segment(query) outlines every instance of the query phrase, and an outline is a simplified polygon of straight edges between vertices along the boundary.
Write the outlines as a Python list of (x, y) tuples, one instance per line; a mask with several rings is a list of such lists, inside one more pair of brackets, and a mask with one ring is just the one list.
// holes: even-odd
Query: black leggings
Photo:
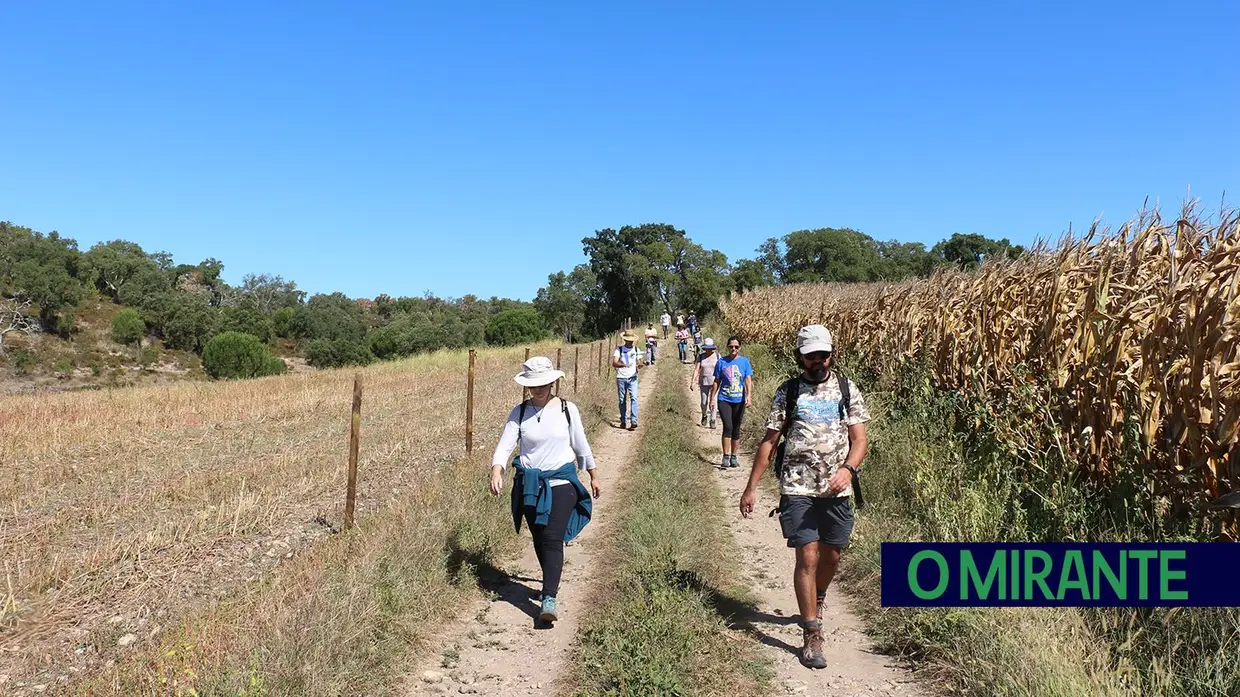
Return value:
[(742, 421), (744, 416), (745, 406), (744, 402), (734, 403), (721, 400), (718, 400), (717, 404), (718, 408), (718, 413), (722, 421), (723, 427), (723, 435), (732, 439), (739, 440)]
[(526, 523), (532, 533), (535, 551), (543, 573), (543, 596), (556, 597), (560, 583), (564, 561), (564, 537), (570, 516), (577, 503), (577, 490), (572, 484), (563, 484), (552, 487), (552, 508), (546, 525), (534, 525), (535, 512), (531, 507), (524, 511)]

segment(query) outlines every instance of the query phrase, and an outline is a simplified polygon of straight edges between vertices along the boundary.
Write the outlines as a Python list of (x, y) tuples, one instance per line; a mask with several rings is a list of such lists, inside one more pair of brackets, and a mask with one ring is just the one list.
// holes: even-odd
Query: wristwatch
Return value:
[(854, 474), (852, 475), (856, 475), (859, 473), (858, 472), (857, 468), (847, 464), (843, 464), (842, 467), (849, 470)]

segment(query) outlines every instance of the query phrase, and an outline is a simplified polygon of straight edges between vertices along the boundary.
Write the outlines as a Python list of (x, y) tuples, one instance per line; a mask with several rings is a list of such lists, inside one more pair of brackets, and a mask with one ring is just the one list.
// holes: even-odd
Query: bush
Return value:
[(295, 309), (290, 307), (277, 309), (272, 315), (271, 320), (273, 330), (276, 336), (282, 338), (292, 338), (293, 334), (291, 322), (295, 314)]
[(278, 369), (274, 364), (270, 352), (258, 337), (240, 332), (222, 332), (208, 341), (203, 351), (203, 369), (211, 377), (217, 379), (249, 378), (272, 374)]
[(488, 321), (485, 332), (486, 343), (507, 346), (517, 345), (521, 343), (537, 341), (547, 334), (541, 317), (535, 310), (526, 308), (505, 310), (496, 314)]
[(112, 322), (112, 340), (123, 345), (134, 345), (140, 342), (146, 331), (146, 325), (136, 309), (130, 308), (125, 308), (115, 316)]
[(373, 361), (374, 357), (366, 345), (357, 341), (348, 339), (339, 339), (333, 340), (319, 339), (311, 342), (307, 348), (306, 355), (308, 363), (317, 368), (326, 368), (350, 365), (366, 365)]
[(19, 376), (28, 374), (29, 369), (33, 367), (37, 364), (38, 360), (35, 354), (24, 346), (13, 350), (11, 361), (15, 372)]

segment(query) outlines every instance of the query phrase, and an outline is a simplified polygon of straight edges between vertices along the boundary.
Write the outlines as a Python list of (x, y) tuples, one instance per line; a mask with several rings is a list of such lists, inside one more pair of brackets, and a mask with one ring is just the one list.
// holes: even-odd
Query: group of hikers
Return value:
[[(795, 550), (794, 585), (803, 637), (799, 660), (810, 669), (826, 667), (822, 621), (826, 594), (854, 528), (854, 495), (860, 496), (857, 474), (867, 450), (866, 424), (871, 418), (857, 385), (833, 368), (834, 346), (830, 330), (818, 324), (801, 327), (796, 337), (796, 360), (801, 372), (775, 389), (760, 444), (738, 506), (742, 517), (751, 518), (756, 507), (758, 482), (773, 464), (779, 487), (778, 520), (788, 547)], [(505, 470), (514, 469), (511, 504), (514, 527), (519, 533), (522, 520), (529, 527), (543, 576), (539, 620), (548, 624), (558, 620), (557, 595), (563, 568), (565, 543), (574, 539), (592, 518), (592, 501), (602, 494), (596, 464), (576, 405), (551, 396), (554, 383), (565, 376), (547, 357), (529, 358), (514, 381), (528, 389), (529, 398), (511, 410), (492, 459), (490, 490), (495, 497), (502, 493)], [(745, 409), (752, 405), (754, 371), (734, 335), (720, 356), (711, 337), (701, 342), (688, 388), (701, 392), (701, 426), (714, 429), (717, 414), (722, 424), (722, 469), (739, 468), (738, 450)], [(611, 365), (615, 368), (622, 430), (638, 428), (638, 372), (641, 362), (632, 330), (622, 333), (622, 344), (612, 352)], [(583, 484), (577, 472), (589, 473), (589, 489)], [(646, 363), (654, 364), (654, 356), (648, 353)], [(671, 318), (662, 321), (665, 333)], [(514, 446), (519, 454), (509, 461)]]
[[(702, 343), (702, 337), (696, 314), (690, 313), (687, 318), (683, 313), (677, 313), (673, 337), (677, 345), (679, 360), (683, 363), (689, 362), (690, 341), (693, 341), (693, 351), (695, 356), (700, 355)], [(667, 339), (671, 328), (672, 318), (671, 314), (664, 312), (660, 318), (662, 333), (661, 337), (653, 322), (649, 323), (643, 333), (645, 344), (645, 359), (647, 364), (654, 364), (657, 359), (657, 349), (660, 341)]]

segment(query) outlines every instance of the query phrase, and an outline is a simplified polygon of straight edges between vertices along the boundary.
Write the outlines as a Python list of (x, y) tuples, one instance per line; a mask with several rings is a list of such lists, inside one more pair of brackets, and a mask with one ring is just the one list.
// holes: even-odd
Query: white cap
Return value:
[(815, 324), (802, 327), (797, 334), (797, 349), (802, 355), (818, 351), (833, 352), (833, 346), (831, 333), (824, 326)]

